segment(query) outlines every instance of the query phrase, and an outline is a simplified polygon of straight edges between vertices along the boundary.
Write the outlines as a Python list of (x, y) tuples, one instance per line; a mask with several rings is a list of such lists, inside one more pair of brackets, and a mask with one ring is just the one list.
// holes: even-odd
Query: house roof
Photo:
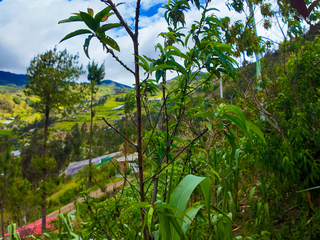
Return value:
[(110, 110), (118, 110), (124, 107), (124, 105), (121, 105), (112, 109)]
[[(66, 175), (70, 175), (75, 174), (81, 169), (85, 166), (89, 164), (89, 159), (81, 161), (70, 163), (66, 171)], [(112, 153), (95, 158), (92, 159), (92, 164), (97, 164), (101, 163), (102, 159), (115, 157), (116, 156), (120, 155), (120, 152), (114, 152), (116, 153)]]
[(126, 159), (125, 156), (118, 158), (117, 157), (117, 162), (120, 162), (118, 163), (127, 161), (130, 162), (135, 161), (138, 157), (138, 153), (134, 153), (126, 156), (128, 157)]

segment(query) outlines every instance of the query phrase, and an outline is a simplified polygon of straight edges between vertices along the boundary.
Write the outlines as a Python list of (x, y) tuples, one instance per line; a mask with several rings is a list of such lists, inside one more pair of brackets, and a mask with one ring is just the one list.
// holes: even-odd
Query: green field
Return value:
[(10, 130), (0, 130), (0, 135), (9, 135), (11, 133), (12, 129), (8, 129)]
[[(124, 104), (124, 102), (116, 101), (116, 97), (120, 99), (124, 97), (126, 93), (116, 93), (117, 89), (116, 84), (112, 83), (107, 85), (103, 83), (100, 87), (94, 99), (98, 100), (107, 94), (109, 95), (108, 99), (104, 105), (94, 107), (95, 114), (94, 123), (101, 127), (106, 123), (102, 120), (103, 116), (110, 124), (114, 124), (114, 120), (120, 118), (118, 117), (124, 114), (124, 109), (116, 110), (112, 110), (112, 109)], [(41, 120), (41, 114), (37, 112), (26, 103), (27, 96), (25, 96), (22, 89), (18, 89), (13, 93), (4, 93), (0, 94), (0, 100), (5, 101), (12, 106), (12, 111), (2, 111), (0, 123), (12, 117), (19, 116), (19, 120), (14, 122), (13, 124), (17, 124), (25, 122), (32, 122), (36, 119)], [(84, 123), (90, 124), (90, 101), (88, 96), (84, 104), (82, 104), (75, 107), (76, 112), (73, 110), (63, 117), (61, 113), (56, 113), (60, 119), (52, 125), (50, 127), (51, 131), (64, 130), (70, 130), (77, 122), (80, 126)], [(7, 135), (11, 133), (12, 129), (10, 130), (1, 130), (0, 135)], [(159, 98), (163, 94), (159, 91), (158, 93), (150, 98)], [(31, 96), (30, 99), (35, 102), (39, 99), (35, 96)], [(16, 104), (13, 100), (15, 98), (19, 99), (21, 103)], [(52, 112), (51, 116), (55, 115)]]

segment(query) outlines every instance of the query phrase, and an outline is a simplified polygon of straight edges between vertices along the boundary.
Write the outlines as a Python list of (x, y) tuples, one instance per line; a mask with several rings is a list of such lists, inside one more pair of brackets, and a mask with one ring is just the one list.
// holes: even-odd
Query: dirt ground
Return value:
[[(122, 180), (117, 182), (108, 184), (106, 187), (107, 192), (112, 192), (114, 188), (116, 189), (121, 187), (124, 183), (124, 180)], [(68, 213), (73, 210), (75, 209), (75, 204), (72, 202), (60, 208), (60, 212), (63, 213)], [(91, 196), (94, 197), (100, 197), (105, 192), (102, 192), (100, 188), (99, 189), (92, 192), (91, 191)], [(57, 217), (59, 213), (59, 210), (57, 210), (51, 213), (46, 216), (48, 218)], [(135, 179), (133, 178), (127, 180), (130, 182), (131, 182)], [(82, 198), (81, 198), (76, 201), (82, 201)]]

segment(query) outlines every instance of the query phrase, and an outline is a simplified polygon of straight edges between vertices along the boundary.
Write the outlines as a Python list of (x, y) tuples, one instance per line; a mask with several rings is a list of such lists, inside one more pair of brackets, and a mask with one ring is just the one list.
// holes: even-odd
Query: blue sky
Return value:
[[(57, 46), (58, 50), (62, 50), (67, 49), (71, 54), (75, 54), (79, 53), (79, 62), (85, 67), (89, 61), (83, 51), (83, 47), (85, 36), (76, 37), (58, 44), (61, 39), (69, 33), (81, 28), (85, 28), (84, 23), (78, 23), (58, 24), (58, 21), (70, 17), (73, 12), (85, 11), (88, 7), (98, 12), (107, 6), (99, 0), (0, 0), (0, 30), (1, 34), (0, 43), (0, 70), (5, 71), (9, 71), (15, 73), (24, 74), (32, 58), (36, 55)], [(142, 0), (142, 4), (140, 24), (139, 43), (141, 55), (146, 55), (152, 58), (158, 57), (153, 47), (159, 42), (163, 43), (162, 39), (157, 37), (160, 32), (166, 31), (167, 27), (164, 17), (164, 9), (160, 7), (168, 1), (158, 0)], [(90, 43), (89, 52), (91, 59), (100, 63), (105, 62), (106, 68), (106, 78), (114, 80), (127, 85), (132, 85), (134, 81), (132, 74), (127, 72), (107, 54), (103, 50), (100, 43), (94, 38)], [(123, 29), (118, 31), (110, 31), (109, 33), (119, 44), (121, 51), (118, 55), (128, 66), (133, 68), (133, 50), (131, 41)], [(234, 21), (245, 18), (245, 16), (228, 11), (224, 0), (211, 0), (211, 7), (217, 8), (221, 11), (215, 14), (219, 16), (228, 16)], [(133, 23), (135, 11), (135, 0), (130, 0), (122, 1), (118, 0), (117, 2), (126, 2), (119, 7), (119, 10), (129, 24)], [(193, 8), (185, 14), (188, 27), (196, 20), (200, 20), (200, 12)], [(275, 30), (266, 33), (261, 26), (258, 26), (258, 33), (276, 39), (281, 35)], [(109, 21), (117, 22), (117, 18), (113, 17)], [(87, 76), (83, 75), (81, 80), (85, 80)]]

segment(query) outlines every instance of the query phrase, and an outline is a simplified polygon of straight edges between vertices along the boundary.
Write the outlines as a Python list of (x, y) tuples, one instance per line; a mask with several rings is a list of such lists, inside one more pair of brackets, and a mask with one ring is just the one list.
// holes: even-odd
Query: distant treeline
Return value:
[[(20, 132), (22, 133), (27, 132), (32, 129), (42, 129), (44, 126), (44, 122), (45, 122), (44, 118), (41, 118), (39, 121), (36, 117), (36, 120), (32, 123), (27, 124), (25, 127), (22, 127), (18, 130), (13, 129), (15, 133)], [(53, 116), (49, 118), (49, 126), (53, 124), (57, 121), (59, 120), (59, 118), (54, 116)]]

